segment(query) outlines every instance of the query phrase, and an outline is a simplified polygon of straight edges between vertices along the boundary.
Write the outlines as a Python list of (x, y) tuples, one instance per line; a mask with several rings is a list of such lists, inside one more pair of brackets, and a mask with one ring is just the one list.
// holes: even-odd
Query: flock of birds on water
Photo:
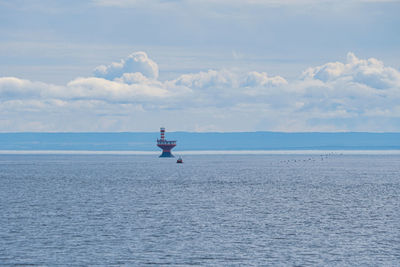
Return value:
[(343, 153), (339, 153), (331, 152), (330, 153), (318, 155), (307, 157), (309, 158), (301, 159), (292, 159), (282, 160), (279, 162), (288, 164), (291, 163), (310, 162), (311, 162), (327, 160), (332, 157), (335, 156), (339, 156), (343, 155)]

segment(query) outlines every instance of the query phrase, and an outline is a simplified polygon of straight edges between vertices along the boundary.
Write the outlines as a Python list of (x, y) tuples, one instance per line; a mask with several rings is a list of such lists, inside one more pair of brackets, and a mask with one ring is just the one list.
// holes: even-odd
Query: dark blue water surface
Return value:
[(280, 265), (287, 266), (328, 265), (399, 266), (400, 260), (400, 155), (331, 155), (327, 157), (316, 155), (186, 155), (182, 165), (176, 164), (176, 159), (162, 159), (147, 155), (0, 155), (0, 263), (7, 266), (18, 265), (56, 266), (73, 265), (115, 266), (170, 265)]

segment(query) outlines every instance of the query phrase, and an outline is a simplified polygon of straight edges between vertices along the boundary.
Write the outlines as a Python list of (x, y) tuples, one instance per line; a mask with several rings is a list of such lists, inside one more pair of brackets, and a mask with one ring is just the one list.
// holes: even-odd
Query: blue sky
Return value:
[(20, 0), (8, 1), (0, 0), (0, 131), (155, 131), (162, 125), (174, 131), (400, 131), (400, 1), (368, 0), (339, 1), (293, 0), (229, 0), (101, 0), (81, 1)]

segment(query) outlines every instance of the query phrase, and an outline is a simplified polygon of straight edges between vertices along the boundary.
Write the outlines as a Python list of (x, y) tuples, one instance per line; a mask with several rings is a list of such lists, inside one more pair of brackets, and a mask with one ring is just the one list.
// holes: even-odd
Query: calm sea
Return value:
[(314, 155), (184, 155), (184, 165), (175, 164), (176, 159), (160, 159), (155, 155), (0, 155), (0, 263), (6, 266), (21, 265), (44, 266), (91, 266), (198, 265), (213, 266), (220, 265), (345, 266), (400, 266), (400, 155)]

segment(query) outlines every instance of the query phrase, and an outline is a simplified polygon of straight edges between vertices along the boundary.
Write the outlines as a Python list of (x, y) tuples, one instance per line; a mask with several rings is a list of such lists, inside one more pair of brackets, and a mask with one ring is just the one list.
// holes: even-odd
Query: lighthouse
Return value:
[(165, 128), (161, 127), (160, 130), (160, 139), (157, 139), (157, 146), (161, 148), (163, 151), (160, 157), (174, 157), (171, 152), (171, 151), (176, 145), (176, 141), (167, 141), (165, 138)]

